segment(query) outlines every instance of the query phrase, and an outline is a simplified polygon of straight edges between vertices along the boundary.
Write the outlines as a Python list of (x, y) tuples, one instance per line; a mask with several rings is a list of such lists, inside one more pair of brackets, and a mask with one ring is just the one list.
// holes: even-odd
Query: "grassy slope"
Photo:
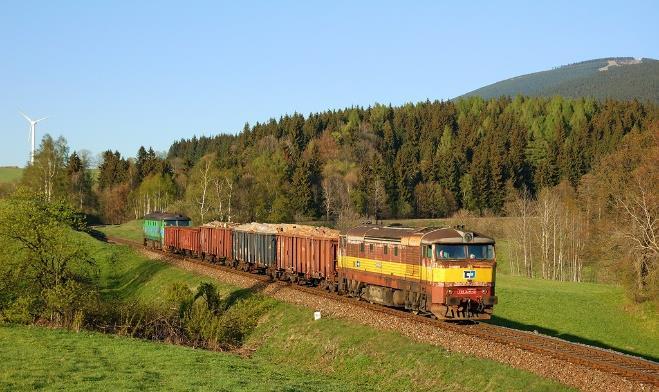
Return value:
[(42, 328), (14, 326), (0, 328), (0, 390), (30, 390), (44, 388), (50, 390), (178, 390), (206, 389), (219, 390), (309, 390), (308, 385), (324, 385), (330, 390), (341, 390), (338, 381), (319, 375), (304, 373), (291, 368), (284, 369), (274, 364), (253, 362), (234, 355), (192, 349), (86, 332), (76, 333)]
[(14, 167), (0, 167), (0, 183), (5, 183), (18, 181), (21, 178), (23, 170), (22, 168)]
[[(447, 352), (441, 348), (415, 343), (395, 333), (384, 332), (334, 319), (312, 320), (310, 310), (266, 299), (272, 302), (272, 307), (245, 345), (255, 350), (249, 359), (232, 354), (212, 352), (84, 332), (79, 334), (33, 327), (0, 327), (0, 389), (32, 389), (43, 385), (51, 389), (153, 389), (180, 390), (193, 388), (228, 390), (404, 390), (429, 388), (437, 390), (561, 390), (564, 386), (495, 362)], [(162, 295), (163, 289), (174, 281), (183, 281), (192, 286), (207, 278), (177, 269), (169, 265), (148, 260), (124, 246), (108, 245), (89, 239), (89, 246), (98, 263), (105, 296), (156, 302)], [(237, 289), (219, 283), (220, 290), (225, 294)]]
[[(653, 304), (649, 303), (644, 306), (634, 305), (626, 297), (622, 288), (612, 285), (588, 283), (557, 282), (513, 276), (504, 273), (507, 269), (506, 251), (507, 241), (498, 241), (498, 257), (497, 292), (500, 302), (495, 308), (495, 317), (492, 323), (528, 330), (534, 330), (573, 341), (587, 343), (645, 356), (656, 360), (659, 356), (659, 335), (658, 330), (659, 318)], [(403, 221), (404, 224), (438, 225), (438, 220)], [(115, 229), (115, 233), (132, 230), (140, 227), (132, 222), (122, 226), (120, 230)], [(109, 234), (108, 229), (102, 229)]]
[(142, 228), (143, 220), (133, 220), (121, 225), (109, 225), (102, 227), (100, 231), (104, 233), (109, 236), (113, 236), (141, 242), (143, 238), (142, 235)]

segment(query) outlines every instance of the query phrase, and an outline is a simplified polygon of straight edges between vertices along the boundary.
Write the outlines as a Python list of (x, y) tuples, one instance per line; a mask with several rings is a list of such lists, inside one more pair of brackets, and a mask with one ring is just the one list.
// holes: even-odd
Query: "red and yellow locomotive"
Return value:
[(495, 295), (495, 269), (494, 240), (481, 235), (452, 228), (413, 228), (389, 226), (362, 225), (349, 230), (341, 236), (337, 266), (339, 290), (372, 302), (388, 306), (403, 308), (444, 319), (489, 319), (497, 299)]

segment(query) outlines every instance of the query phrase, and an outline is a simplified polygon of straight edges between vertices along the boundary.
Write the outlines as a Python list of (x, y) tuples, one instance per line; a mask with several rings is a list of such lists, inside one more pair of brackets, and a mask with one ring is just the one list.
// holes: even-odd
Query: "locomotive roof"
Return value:
[(260, 233), (267, 234), (281, 234), (294, 236), (318, 238), (326, 238), (330, 239), (339, 237), (339, 231), (323, 227), (294, 224), (274, 224), (253, 222), (234, 227), (234, 230), (239, 231)]
[(440, 228), (438, 227), (424, 227), (418, 228), (398, 226), (388, 226), (372, 225), (368, 224), (355, 227), (346, 231), (346, 236), (348, 240), (359, 241), (383, 241), (401, 243), (404, 245), (413, 245), (439, 243), (466, 243), (495, 244), (494, 240), (478, 233), (464, 231), (449, 227)]
[(190, 218), (182, 214), (177, 213), (157, 212), (153, 212), (148, 214), (144, 215), (144, 219), (147, 220), (185, 220), (189, 221), (191, 219)]

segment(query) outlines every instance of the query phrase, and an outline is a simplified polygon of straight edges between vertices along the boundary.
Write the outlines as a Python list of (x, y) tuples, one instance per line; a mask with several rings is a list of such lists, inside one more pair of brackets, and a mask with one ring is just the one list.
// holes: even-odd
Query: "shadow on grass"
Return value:
[(247, 299), (251, 297), (256, 294), (262, 293), (265, 289), (270, 283), (268, 282), (260, 281), (255, 283), (251, 286), (246, 288), (240, 289), (233, 291), (226, 296), (223, 300), (222, 305), (224, 309), (228, 309), (232, 307), (235, 303), (241, 300)]
[(100, 231), (95, 229), (96, 228), (90, 228), (88, 232), (90, 236), (91, 236), (96, 239), (103, 242), (107, 242), (108, 241), (107, 236), (106, 234)]
[(602, 342), (571, 334), (562, 333), (553, 329), (531, 324), (526, 324), (493, 315), (492, 319), (484, 323), (495, 325), (526, 331), (537, 331), (538, 333), (558, 338), (572, 342), (579, 343), (619, 352), (639, 357), (656, 362), (659, 362), (659, 357), (632, 351), (612, 345), (607, 344)]
[(152, 280), (155, 275), (170, 267), (162, 263), (142, 262), (127, 270), (117, 274), (111, 274), (104, 283), (104, 287), (101, 291), (102, 298), (105, 300), (120, 300), (134, 298), (139, 290), (147, 283)]

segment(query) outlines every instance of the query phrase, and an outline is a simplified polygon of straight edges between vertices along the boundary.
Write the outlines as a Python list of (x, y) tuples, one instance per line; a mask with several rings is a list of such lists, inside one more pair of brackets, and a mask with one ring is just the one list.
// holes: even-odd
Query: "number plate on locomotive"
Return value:
[(474, 279), (476, 275), (476, 271), (474, 270), (465, 270), (463, 271), (464, 277), (464, 279), (472, 280)]

